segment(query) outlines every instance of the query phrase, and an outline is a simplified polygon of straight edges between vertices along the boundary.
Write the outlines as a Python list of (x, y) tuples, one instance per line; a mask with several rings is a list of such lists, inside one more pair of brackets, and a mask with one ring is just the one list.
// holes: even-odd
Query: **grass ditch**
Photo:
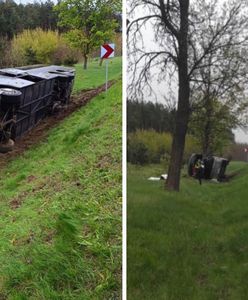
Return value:
[(0, 299), (105, 299), (120, 298), (121, 284), (121, 143), (121, 81), (110, 88), (106, 97), (104, 93), (97, 96), (88, 105), (74, 113), (55, 128), (50, 129), (47, 137), (17, 158), (13, 160), (0, 170), (0, 206)]

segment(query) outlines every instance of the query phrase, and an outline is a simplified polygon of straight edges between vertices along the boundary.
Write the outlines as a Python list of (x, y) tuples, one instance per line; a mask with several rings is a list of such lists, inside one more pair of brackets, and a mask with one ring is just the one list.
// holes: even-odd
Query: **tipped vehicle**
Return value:
[(201, 154), (195, 154), (195, 153), (191, 155), (191, 156), (188, 163), (188, 175), (192, 177), (197, 177), (197, 163), (200, 161), (202, 165), (202, 171), (201, 173), (202, 179), (206, 179), (208, 180), (215, 179), (220, 182), (224, 181), (226, 178), (225, 171), (226, 173), (226, 168), (229, 163), (229, 160), (220, 157), (214, 156), (207, 156), (205, 157)]
[(69, 104), (71, 94), (76, 71), (72, 68), (57, 66), (50, 66), (23, 68), (12, 68), (0, 69), (0, 152), (4, 153), (13, 150), (15, 140), (19, 138), (38, 124), (40, 120), (44, 119), (48, 115), (55, 112)]

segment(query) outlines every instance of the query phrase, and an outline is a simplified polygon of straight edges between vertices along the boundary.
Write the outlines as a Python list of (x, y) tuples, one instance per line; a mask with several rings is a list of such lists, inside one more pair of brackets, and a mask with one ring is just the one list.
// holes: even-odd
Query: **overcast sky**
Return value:
[[(17, 3), (20, 4), (20, 3), (24, 4), (38, 2), (46, 2), (46, 0), (33, 1), (31, 0), (13, 0)], [(55, 0), (51, 0), (52, 2), (57, 3), (57, 1)]]

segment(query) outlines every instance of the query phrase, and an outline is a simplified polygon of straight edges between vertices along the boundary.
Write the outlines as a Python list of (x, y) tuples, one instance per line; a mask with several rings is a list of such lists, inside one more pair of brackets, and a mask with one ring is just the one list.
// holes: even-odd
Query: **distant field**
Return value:
[[(95, 88), (105, 83), (105, 65), (106, 61), (105, 59), (102, 65), (103, 66), (99, 66), (99, 59), (89, 60), (88, 69), (84, 71), (82, 63), (75, 66), (76, 68), (76, 73), (77, 75), (75, 80), (74, 87), (73, 91), (76, 92), (83, 89)], [(120, 77), (122, 73), (122, 57), (116, 57), (112, 59), (109, 59), (109, 80), (115, 79)]]
[(25, 152), (23, 156), (15, 159), (0, 171), (0, 299), (22, 300), (27, 299), (42, 299), (46, 300), (59, 299), (67, 300), (74, 299), (120, 299), (121, 287), (121, 202), (122, 190), (121, 186), (122, 104), (121, 94), (122, 86), (120, 81), (110, 88), (106, 98), (105, 93), (99, 95), (84, 107), (70, 116), (57, 127), (51, 130), (46, 140)]
[(181, 191), (178, 193), (165, 191), (163, 182), (151, 182), (146, 179), (151, 176), (158, 176), (166, 171), (159, 165), (142, 167), (128, 166), (128, 173), (128, 300), (148, 299), (179, 300), (248, 299), (248, 287), (247, 283), (248, 271), (248, 163), (232, 162), (227, 171), (238, 173), (229, 183), (218, 184), (204, 181), (201, 187), (196, 180), (186, 177), (182, 179)]

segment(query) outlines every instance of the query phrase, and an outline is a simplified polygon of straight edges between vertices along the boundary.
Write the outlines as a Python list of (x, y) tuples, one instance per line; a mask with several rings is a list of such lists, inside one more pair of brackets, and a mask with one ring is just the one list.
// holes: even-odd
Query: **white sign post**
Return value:
[(109, 62), (107, 58), (106, 63), (106, 77), (105, 90), (107, 93), (108, 85), (108, 62)]
[[(101, 59), (104, 59), (113, 58), (115, 53), (114, 50), (115, 52), (115, 44), (106, 44), (101, 46)], [(106, 60), (106, 82), (105, 89), (107, 93), (108, 85), (108, 60)]]

